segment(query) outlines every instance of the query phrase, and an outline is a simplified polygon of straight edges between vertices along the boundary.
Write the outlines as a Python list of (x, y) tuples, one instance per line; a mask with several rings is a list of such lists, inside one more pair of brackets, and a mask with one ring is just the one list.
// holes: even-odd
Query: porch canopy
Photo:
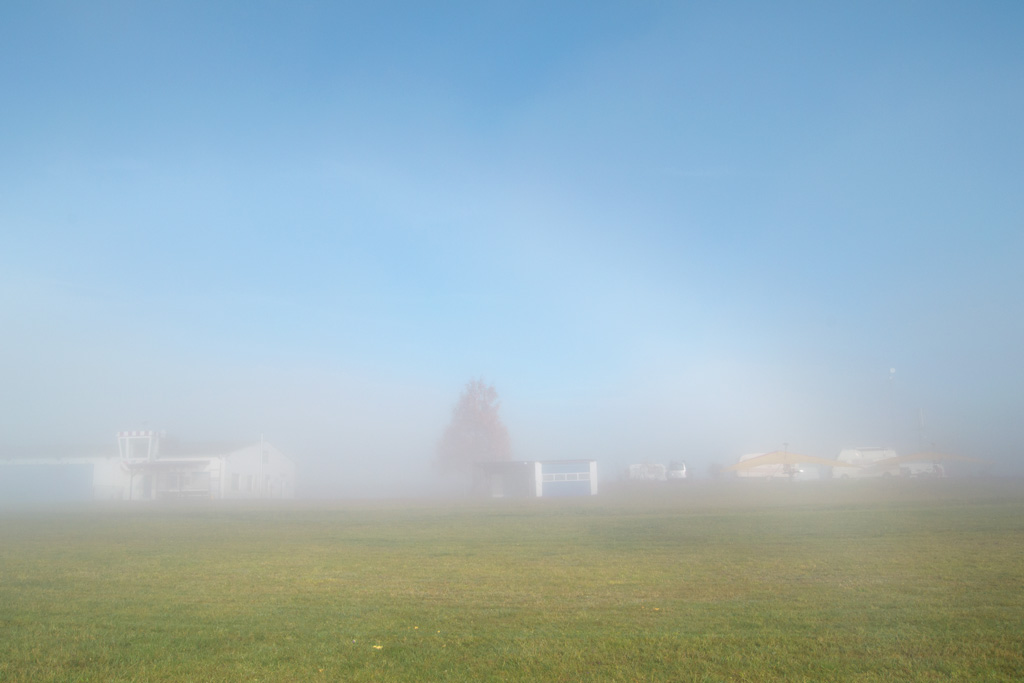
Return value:
[(818, 457), (799, 454), (781, 450), (771, 452), (742, 461), (726, 468), (726, 471), (741, 471), (764, 465), (800, 465), (804, 464), (834, 467), (860, 467), (859, 465), (841, 462)]

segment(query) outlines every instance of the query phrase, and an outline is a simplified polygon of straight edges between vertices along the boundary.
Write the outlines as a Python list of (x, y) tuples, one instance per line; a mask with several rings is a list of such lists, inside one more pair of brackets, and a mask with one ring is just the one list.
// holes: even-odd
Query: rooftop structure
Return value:
[(195, 499), (258, 499), (293, 498), (295, 491), (295, 467), (293, 462), (264, 439), (246, 444), (184, 447), (166, 438), (164, 433), (150, 430), (117, 432), (118, 449), (105, 454), (85, 453), (71, 449), (30, 457), (17, 456), (0, 459), (0, 501), (138, 500)]

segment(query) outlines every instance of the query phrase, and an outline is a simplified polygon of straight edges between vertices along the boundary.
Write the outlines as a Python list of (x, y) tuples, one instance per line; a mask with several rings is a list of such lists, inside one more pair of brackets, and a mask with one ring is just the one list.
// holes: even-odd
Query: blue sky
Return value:
[(0, 323), (3, 333), (0, 438), (13, 446), (40, 441), (101, 443), (117, 430), (146, 423), (186, 438), (242, 438), (260, 432), (307, 464), (322, 494), (345, 494), (380, 463), (413, 472), (426, 465), (463, 383), (480, 375), (497, 385), (516, 456), (599, 458), (611, 471), (633, 461), (687, 459), (693, 470), (788, 443), (791, 449), (832, 458), (842, 446), (876, 443), (917, 450), (921, 410), (936, 449), (1014, 459), (1021, 440), (1024, 257), (1024, 8), (1015, 2), (713, 3), (370, 3), (8, 2), (0, 10)]

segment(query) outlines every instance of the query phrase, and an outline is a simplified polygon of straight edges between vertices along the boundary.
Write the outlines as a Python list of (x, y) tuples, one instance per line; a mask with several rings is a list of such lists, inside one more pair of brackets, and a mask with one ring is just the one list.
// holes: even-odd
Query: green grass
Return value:
[(1024, 678), (1024, 486), (1014, 483), (947, 481), (784, 484), (740, 482), (622, 490), (583, 500), (332, 503), (257, 507), (228, 504), (95, 506), (0, 512), (0, 681), (468, 680), (1011, 680)]

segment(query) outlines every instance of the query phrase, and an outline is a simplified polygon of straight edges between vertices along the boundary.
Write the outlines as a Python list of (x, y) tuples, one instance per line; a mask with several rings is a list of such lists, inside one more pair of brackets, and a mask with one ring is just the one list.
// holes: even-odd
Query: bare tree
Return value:
[(481, 379), (476, 379), (468, 382), (453, 410), (451, 421), (437, 445), (435, 464), (441, 471), (471, 473), (474, 463), (482, 461), (511, 460), (509, 433), (499, 417), (500, 403), (496, 389)]

